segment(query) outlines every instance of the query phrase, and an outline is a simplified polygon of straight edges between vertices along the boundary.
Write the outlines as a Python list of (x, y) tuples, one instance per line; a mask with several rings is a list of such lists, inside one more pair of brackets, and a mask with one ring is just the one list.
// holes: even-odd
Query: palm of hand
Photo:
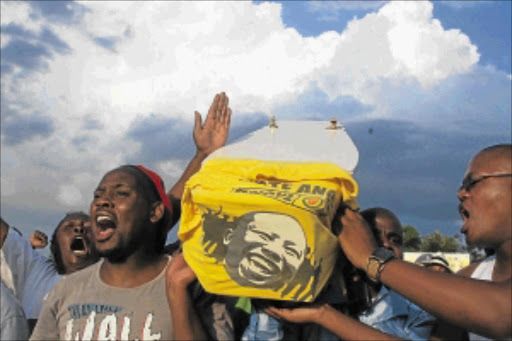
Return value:
[(315, 313), (318, 313), (321, 308), (317, 306), (312, 306), (310, 307), (303, 307), (291, 309), (281, 309), (273, 307), (265, 309), (265, 312), (273, 317), (295, 323), (303, 323), (312, 322)]
[(196, 144), (197, 149), (207, 154), (209, 154), (215, 150), (225, 145), (227, 139), (228, 133), (228, 129), (223, 129), (224, 127), (214, 123), (211, 121), (207, 121), (202, 129), (194, 133), (194, 140)]
[(197, 112), (195, 113), (194, 140), (198, 151), (207, 155), (219, 148), (225, 145), (228, 137), (230, 124), (231, 110), (229, 107), (229, 98), (223, 93), (216, 95), (207, 116), (203, 126), (201, 122), (201, 115)]

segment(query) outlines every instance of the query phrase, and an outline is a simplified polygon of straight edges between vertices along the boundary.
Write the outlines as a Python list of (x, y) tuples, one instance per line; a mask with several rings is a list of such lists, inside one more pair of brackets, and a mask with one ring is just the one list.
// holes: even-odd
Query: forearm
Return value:
[(315, 317), (314, 322), (327, 329), (341, 338), (347, 340), (402, 340), (402, 339), (389, 335), (367, 325), (342, 313), (327, 305), (322, 308), (322, 312)]
[(205, 340), (208, 338), (205, 332), (193, 305), (187, 290), (179, 290), (175, 289), (170, 291), (168, 297), (168, 301), (171, 312), (173, 329), (173, 340)]
[(168, 191), (167, 195), (170, 199), (172, 197), (180, 201), (184, 191), (185, 184), (191, 176), (198, 172), (201, 167), (202, 163), (208, 155), (199, 151), (198, 151), (189, 163), (187, 167), (180, 178), (172, 188)]
[(437, 317), (451, 323), (482, 335), (498, 338), (510, 337), (512, 330), (512, 309), (511, 305), (512, 295), (512, 281), (497, 283), (480, 281), (449, 274), (436, 273), (406, 262), (398, 260), (393, 260), (386, 265), (381, 274), (380, 281)]

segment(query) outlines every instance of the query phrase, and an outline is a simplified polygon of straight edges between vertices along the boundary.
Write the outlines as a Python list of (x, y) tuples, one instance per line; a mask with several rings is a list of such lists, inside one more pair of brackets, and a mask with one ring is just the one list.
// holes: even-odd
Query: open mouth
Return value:
[(115, 223), (114, 219), (109, 216), (105, 215), (98, 215), (96, 219), (96, 224), (97, 228), (95, 234), (96, 241), (100, 241), (100, 242), (108, 239), (112, 236), (116, 227), (116, 223)]
[(71, 243), (71, 249), (74, 254), (83, 255), (85, 255), (87, 252), (87, 246), (86, 242), (84, 238), (80, 236), (75, 236), (77, 237), (74, 237)]
[(266, 275), (266, 276), (274, 274), (278, 272), (278, 266), (271, 260), (264, 257), (260, 255), (254, 254), (256, 255), (250, 255), (249, 258), (250, 262), (252, 265), (253, 271), (260, 273), (262, 275)]
[(464, 221), (464, 222), (468, 220), (470, 218), (470, 214), (468, 210), (464, 208), (464, 207), (461, 203), (458, 210), (461, 217)]
[(102, 230), (104, 230), (117, 227), (116, 226), (116, 225), (112, 218), (108, 216), (98, 216), (96, 220), (97, 224), (98, 227)]

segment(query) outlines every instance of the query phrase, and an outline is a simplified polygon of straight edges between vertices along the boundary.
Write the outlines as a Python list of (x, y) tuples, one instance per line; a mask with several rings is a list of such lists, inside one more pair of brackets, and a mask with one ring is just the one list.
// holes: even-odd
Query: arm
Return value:
[[(457, 326), (482, 335), (500, 339), (508, 337), (512, 334), (512, 279), (501, 282), (487, 282), (454, 275), (434, 272), (410, 263), (395, 259), (387, 263), (381, 273), (381, 282), (412, 301), (437, 317)], [(347, 208), (341, 222), (343, 227), (338, 237), (341, 245), (349, 260), (357, 267), (366, 271), (368, 259), (376, 247), (375, 241), (369, 227), (360, 215)]]
[(2, 240), (2, 245), (3, 263), (0, 267), (1, 277), (10, 288), (12, 288), (23, 308), (25, 314), (29, 321), (38, 317), (44, 302), (44, 298), (53, 286), (61, 277), (58, 273), (52, 260), (45, 257), (37, 251), (33, 249), (28, 240), (24, 238), (6, 223), (5, 221), (1, 220), (0, 229)]
[[(231, 115), (231, 110), (229, 107), (229, 99), (224, 92), (216, 95), (210, 108), (204, 124), (202, 124), (202, 119), (200, 114), (196, 110), (195, 115), (195, 121), (193, 135), (197, 150), (195, 155), (190, 162), (181, 177), (175, 185), (171, 188), (167, 194), (172, 202), (179, 201), (183, 193), (186, 181), (200, 169), (202, 163), (212, 152), (225, 145), (228, 137)], [(179, 218), (179, 214), (172, 219), (175, 223)]]
[(205, 332), (193, 305), (187, 287), (196, 277), (184, 259), (183, 254), (179, 254), (174, 257), (168, 267), (167, 272), (167, 293), (168, 303), (170, 308), (173, 328), (173, 339), (178, 340), (205, 340), (207, 337)]
[(369, 326), (342, 313), (336, 310), (329, 305), (326, 304), (322, 306), (288, 309), (281, 309), (273, 307), (265, 309), (265, 312), (277, 319), (284, 319), (290, 322), (297, 323), (314, 323), (318, 324), (332, 332), (342, 339), (351, 340), (402, 340), (402, 339), (389, 335)]

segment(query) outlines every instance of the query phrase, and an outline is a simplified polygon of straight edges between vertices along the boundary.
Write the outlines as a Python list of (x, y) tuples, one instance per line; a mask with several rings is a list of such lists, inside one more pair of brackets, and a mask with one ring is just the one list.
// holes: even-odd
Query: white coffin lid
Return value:
[(338, 125), (337, 129), (325, 129), (332, 125), (327, 121), (286, 120), (276, 122), (278, 128), (263, 127), (220, 149), (211, 154), (208, 158), (219, 157), (253, 159), (271, 161), (286, 161), (332, 163), (341, 167), (350, 172), (354, 171), (358, 162), (358, 152), (357, 148), (343, 127)]

